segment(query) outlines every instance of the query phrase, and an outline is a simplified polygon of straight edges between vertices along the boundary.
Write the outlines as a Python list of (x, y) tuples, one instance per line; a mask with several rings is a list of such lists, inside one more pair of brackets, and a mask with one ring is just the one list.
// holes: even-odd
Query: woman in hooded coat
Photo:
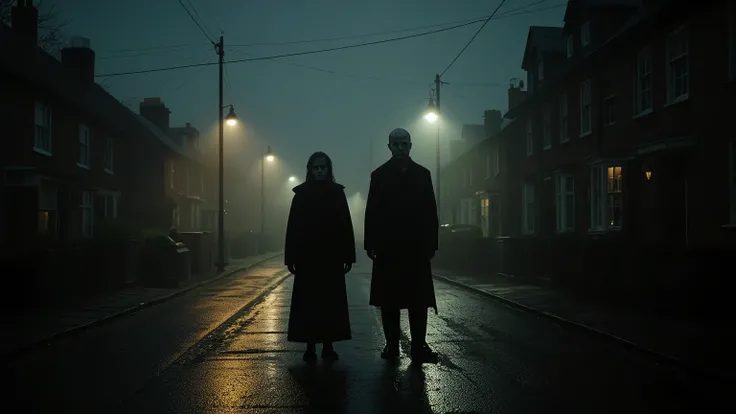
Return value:
[(355, 242), (351, 217), (343, 186), (334, 182), (334, 178), (331, 159), (324, 152), (316, 152), (308, 159), (306, 181), (293, 189), (294, 194), (289, 214), (285, 244), (285, 263), (291, 273), (295, 276), (292, 295), (288, 329), (288, 341), (308, 344), (303, 359), (308, 362), (316, 361), (316, 343), (323, 343), (322, 359), (335, 360), (339, 357), (333, 347), (333, 342), (352, 339), (349, 318), (345, 277), (355, 262)]

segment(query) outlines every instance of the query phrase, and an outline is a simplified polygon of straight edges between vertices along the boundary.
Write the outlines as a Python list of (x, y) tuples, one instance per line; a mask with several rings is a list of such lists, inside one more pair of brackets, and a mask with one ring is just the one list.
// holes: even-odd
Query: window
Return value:
[(573, 36), (569, 34), (566, 38), (567, 58), (571, 58), (573, 55), (574, 50), (573, 41)]
[(622, 196), (623, 176), (621, 164), (604, 164), (591, 166), (590, 191), (591, 225), (591, 230), (602, 230), (621, 227), (622, 215)]
[(532, 119), (528, 118), (526, 122), (526, 150), (527, 156), (529, 156), (533, 155), (533, 138)]
[(491, 157), (490, 153), (488, 153), (486, 154), (485, 169), (486, 177), (484, 178), (489, 179), (491, 176), (491, 172), (492, 168), (491, 163)]
[(57, 188), (42, 182), (39, 187), (39, 201), (38, 224), (38, 233), (46, 236), (54, 236), (57, 232), (57, 219), (58, 201)]
[(494, 194), (489, 197), (489, 209), (488, 213), (489, 217), (489, 232), (491, 236), (500, 236), (502, 232), (501, 224), (500, 209), (500, 197), (498, 194)]
[(469, 184), (469, 172), (467, 168), (467, 167), (463, 169), (463, 187), (467, 187)]
[(688, 43), (685, 30), (681, 29), (669, 35), (667, 41), (667, 95), (668, 103), (672, 103), (686, 99), (688, 98), (689, 84), (688, 51)]
[(50, 108), (42, 103), (36, 101), (35, 108), (35, 119), (34, 142), (34, 150), (37, 152), (48, 155), (52, 155), (51, 129), (52, 113)]
[(468, 178), (469, 185), (473, 185), (473, 171), (471, 167), (467, 167), (468, 174), (469, 180)]
[(204, 174), (201, 174), (200, 177), (200, 195), (203, 199), (205, 195), (205, 193)]
[(480, 201), (481, 213), (480, 211), (481, 219), (481, 226), (483, 234), (483, 237), (490, 237), (490, 229), (489, 206), (489, 198), (481, 198)]
[(114, 150), (113, 141), (111, 137), (107, 137), (105, 141), (104, 164), (104, 170), (112, 175), (113, 171), (113, 162), (114, 156), (113, 158)]
[(592, 132), (592, 118), (591, 95), (591, 80), (589, 79), (581, 83), (580, 96), (580, 114), (581, 118), (580, 129), (580, 136), (583, 136)]
[(560, 122), (559, 126), (560, 128), (560, 143), (563, 143), (569, 141), (568, 118), (568, 97), (566, 93), (563, 93), (560, 98), (560, 104), (559, 108)]
[(736, 139), (731, 141), (730, 150), (730, 175), (729, 179), (730, 195), (730, 224), (736, 225)]
[(523, 206), (522, 229), (524, 234), (529, 234), (534, 233), (535, 229), (535, 189), (533, 184), (529, 183), (525, 183), (523, 188), (522, 199)]
[(648, 46), (637, 54), (636, 67), (636, 76), (634, 96), (635, 96), (635, 115), (640, 115), (651, 111), (653, 107), (652, 100), (652, 57), (651, 50)]
[(84, 168), (90, 168), (90, 131), (88, 127), (84, 124), (80, 124), (78, 129), (79, 139), (79, 150), (78, 161), (77, 165)]
[(498, 146), (495, 148), (494, 155), (494, 160), (493, 164), (494, 170), (494, 175), (497, 176), (500, 174), (500, 150)]
[(168, 176), (169, 186), (170, 190), (175, 188), (175, 170), (174, 161), (169, 159), (168, 164), (168, 172), (167, 170)]
[(575, 215), (574, 176), (570, 174), (558, 174), (555, 178), (556, 212), (556, 228), (558, 232), (574, 231)]
[(91, 238), (93, 235), (93, 195), (91, 191), (82, 191), (82, 195), (80, 207), (81, 213), (81, 222), (82, 224), (81, 233), (84, 238)]
[(582, 47), (585, 47), (589, 45), (591, 40), (590, 35), (590, 22), (584, 22), (581, 26), (581, 43)]
[(539, 53), (537, 59), (537, 72), (538, 80), (541, 81), (544, 79), (544, 61), (541, 53)]
[(103, 197), (104, 203), (104, 218), (109, 219), (116, 219), (118, 215), (118, 197), (114, 195), (106, 195)]
[(552, 131), (551, 114), (551, 105), (547, 103), (544, 107), (543, 123), (544, 121), (543, 130), (543, 149), (547, 149), (551, 148), (551, 142), (552, 140), (551, 135)]
[(612, 125), (616, 123), (616, 95), (610, 95), (604, 99), (604, 111), (603, 115), (604, 119), (604, 125)]

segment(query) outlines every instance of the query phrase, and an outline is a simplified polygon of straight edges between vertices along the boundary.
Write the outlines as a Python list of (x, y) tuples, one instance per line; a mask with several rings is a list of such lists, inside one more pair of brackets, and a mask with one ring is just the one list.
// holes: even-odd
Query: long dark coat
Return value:
[(287, 227), (285, 245), (285, 265), (295, 265), (296, 271), (292, 295), (287, 340), (295, 342), (323, 343), (351, 339), (351, 335), (344, 270), (344, 263), (355, 263), (355, 242), (351, 217), (343, 185), (328, 182), (307, 182), (295, 187)]
[(414, 308), (433, 308), (437, 311), (430, 260), (438, 248), (438, 234), (439, 226), (436, 203), (430, 172), (410, 159), (402, 160), (393, 158), (372, 172), (365, 214), (364, 247), (367, 251), (374, 251), (376, 256), (374, 260), (370, 296), (370, 305), (403, 309)]

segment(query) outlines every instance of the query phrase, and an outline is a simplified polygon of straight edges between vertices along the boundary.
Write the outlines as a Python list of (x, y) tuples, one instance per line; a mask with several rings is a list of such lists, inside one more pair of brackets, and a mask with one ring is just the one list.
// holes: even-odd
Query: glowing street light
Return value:
[(290, 176), (288, 180), (290, 182), (294, 182), (296, 181), (296, 177), (294, 176)]
[(265, 157), (266, 161), (271, 162), (275, 161), (274, 160), (274, 155), (273, 155), (269, 153)]
[(228, 114), (224, 118), (227, 125), (232, 127), (233, 126), (237, 125), (238, 121), (237, 117), (235, 113), (232, 105), (229, 105), (230, 109)]

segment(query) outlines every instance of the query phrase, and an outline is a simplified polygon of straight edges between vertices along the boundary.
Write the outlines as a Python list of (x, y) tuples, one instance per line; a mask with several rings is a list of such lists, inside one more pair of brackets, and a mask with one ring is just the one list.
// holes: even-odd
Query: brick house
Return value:
[[(513, 153), (519, 149), (512, 145), (522, 134), (519, 123), (509, 119), (503, 119), (499, 110), (487, 110), (484, 115), (484, 139), (444, 167), (442, 172), (443, 176), (442, 200), (444, 224), (469, 224), (481, 227), (484, 237), (491, 238), (514, 233), (518, 215), (518, 205), (515, 201), (517, 188), (511, 184), (522, 154)], [(513, 107), (523, 101), (525, 93), (517, 82), (509, 87), (509, 106)]]
[[(160, 98), (146, 98), (139, 106), (140, 120), (157, 139), (159, 145), (155, 156), (150, 159), (154, 162), (144, 170), (140, 169), (139, 181), (149, 180), (149, 191), (164, 196), (164, 201), (158, 204), (164, 208), (155, 219), (158, 223), (165, 222), (180, 231), (216, 230), (216, 200), (215, 171), (209, 159), (202, 153), (199, 131), (188, 123), (183, 127), (170, 127), (170, 111)], [(139, 219), (145, 219), (145, 213)]]
[[(676, 269), (682, 262), (664, 270), (674, 257), (684, 258), (695, 252), (733, 249), (736, 212), (736, 176), (733, 151), (736, 128), (730, 120), (735, 106), (736, 75), (734, 2), (717, 0), (697, 2), (615, 0), (611, 1), (569, 1), (562, 28), (531, 28), (522, 66), (528, 75), (529, 98), (505, 116), (524, 121), (526, 138), (517, 142), (527, 155), (521, 162), (522, 196), (519, 200), (522, 217), (520, 234), (538, 242), (526, 245), (525, 254), (538, 257), (538, 267), (517, 270), (538, 273), (551, 277), (584, 279), (598, 272), (608, 278), (635, 277), (633, 270), (649, 273)], [(656, 269), (642, 264), (647, 261), (658, 264)]]
[[(4, 257), (23, 257), (45, 245), (63, 245), (73, 241), (93, 239), (111, 220), (143, 228), (167, 229), (173, 224), (176, 211), (189, 217), (181, 226), (183, 231), (203, 226), (200, 217), (190, 218), (205, 201), (201, 176), (209, 171), (195, 150), (179, 144), (154, 124), (129, 110), (94, 81), (94, 53), (87, 39), (74, 38), (70, 47), (63, 48), (60, 62), (37, 46), (38, 12), (31, 2), (19, 1), (12, 11), (12, 28), (0, 24), (0, 100), (5, 132), (1, 138), (0, 209), (0, 251)], [(191, 136), (199, 135), (192, 129), (185, 131)], [(187, 171), (191, 174), (187, 185)]]

